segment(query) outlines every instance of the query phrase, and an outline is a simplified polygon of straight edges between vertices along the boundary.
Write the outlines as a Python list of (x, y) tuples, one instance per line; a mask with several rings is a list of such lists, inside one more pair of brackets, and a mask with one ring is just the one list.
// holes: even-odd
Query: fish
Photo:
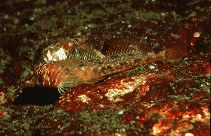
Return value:
[(34, 86), (54, 87), (57, 88), (59, 93), (62, 94), (66, 91), (71, 90), (71, 88), (75, 87), (80, 84), (93, 84), (101, 80), (107, 76), (110, 75), (118, 73), (135, 68), (136, 67), (150, 62), (157, 61), (164, 57), (163, 53), (159, 54), (151, 53), (146, 54), (136, 53), (137, 54), (131, 53), (127, 53), (129, 54), (124, 54), (109, 56), (100, 59), (80, 60), (69, 60), (71, 59), (66, 60), (54, 61), (40, 65), (35, 69), (33, 79), (27, 83), (29, 83)]

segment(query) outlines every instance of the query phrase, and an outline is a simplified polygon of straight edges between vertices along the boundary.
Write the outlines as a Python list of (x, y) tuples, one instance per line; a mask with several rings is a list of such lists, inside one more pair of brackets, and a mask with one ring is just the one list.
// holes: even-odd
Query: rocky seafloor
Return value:
[[(0, 135), (5, 136), (22, 136), (67, 135), (113, 135), (120, 136), (141, 135), (145, 136), (152, 135), (160, 136), (167, 135), (190, 136), (210, 136), (210, 75), (211, 71), (210, 67), (211, 45), (211, 9), (209, 0), (182, 1), (180, 0), (96, 0), (92, 1), (78, 0), (65, 1), (59, 0), (36, 0), (32, 1), (24, 0), (2, 0), (0, 4)], [(133, 69), (122, 71), (116, 74), (109, 75), (94, 84), (80, 84), (61, 94), (54, 88), (39, 86), (31, 87), (25, 86), (28, 76), (39, 63), (43, 61), (43, 50), (52, 45), (57, 46), (59, 42), (64, 43), (70, 39), (82, 39), (86, 46), (99, 52), (106, 56), (114, 54), (125, 54), (135, 48), (144, 54), (165, 52), (161, 58), (154, 61), (146, 61)]]

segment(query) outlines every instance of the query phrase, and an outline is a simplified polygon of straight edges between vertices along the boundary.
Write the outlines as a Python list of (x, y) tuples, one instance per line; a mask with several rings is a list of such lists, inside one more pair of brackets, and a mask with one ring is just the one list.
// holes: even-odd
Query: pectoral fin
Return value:
[(70, 89), (72, 86), (71, 82), (67, 81), (63, 82), (58, 88), (58, 92), (61, 94), (62, 94), (66, 91), (70, 90)]

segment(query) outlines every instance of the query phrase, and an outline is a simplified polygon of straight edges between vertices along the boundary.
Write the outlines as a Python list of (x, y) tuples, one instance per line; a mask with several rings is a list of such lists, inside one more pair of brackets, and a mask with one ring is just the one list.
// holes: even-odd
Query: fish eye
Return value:
[(41, 75), (43, 72), (42, 68), (40, 67), (39, 66), (36, 70), (36, 74), (39, 75)]
[(35, 72), (37, 75), (41, 75), (44, 74), (44, 68), (43, 70), (44, 66), (43, 68), (44, 65), (39, 65), (39, 67), (38, 65), (35, 71)]
[(43, 72), (42, 68), (41, 70), (40, 68), (38, 71), (38, 74), (42, 74)]

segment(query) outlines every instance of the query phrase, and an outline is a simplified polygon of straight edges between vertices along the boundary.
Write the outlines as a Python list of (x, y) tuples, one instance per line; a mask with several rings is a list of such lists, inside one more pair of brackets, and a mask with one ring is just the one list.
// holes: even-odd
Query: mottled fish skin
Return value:
[(51, 62), (45, 64), (37, 68), (35, 75), (36, 75), (34, 81), (33, 80), (34, 85), (50, 87), (57, 87), (59, 92), (61, 93), (67, 90), (80, 84), (93, 84), (108, 75), (113, 74), (134, 68), (135, 67), (141, 65), (145, 63), (152, 62), (157, 60), (157, 58), (163, 57), (162, 55), (158, 54), (159, 55), (153, 54), (144, 55), (138, 54), (126, 54), (124, 55), (120, 55), (110, 56), (103, 59), (93, 60), (66, 60)]

